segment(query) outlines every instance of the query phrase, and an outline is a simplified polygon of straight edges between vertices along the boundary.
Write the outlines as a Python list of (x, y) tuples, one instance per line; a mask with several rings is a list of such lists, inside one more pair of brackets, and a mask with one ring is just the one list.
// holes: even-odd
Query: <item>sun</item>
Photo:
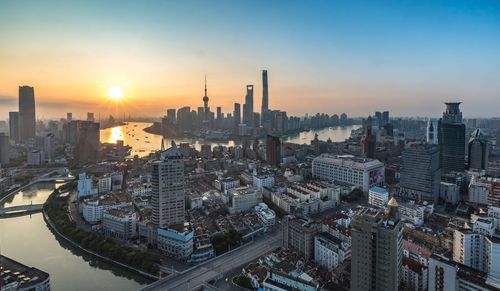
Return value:
[(123, 91), (121, 87), (117, 86), (110, 86), (108, 90), (108, 94), (109, 98), (113, 99), (114, 100), (118, 100), (122, 98), (123, 96)]

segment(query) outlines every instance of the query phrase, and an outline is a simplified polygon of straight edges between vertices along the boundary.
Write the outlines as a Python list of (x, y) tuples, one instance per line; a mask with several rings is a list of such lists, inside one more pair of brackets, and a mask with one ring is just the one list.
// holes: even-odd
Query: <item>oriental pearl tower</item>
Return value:
[(205, 88), (204, 92), (205, 92), (203, 99), (204, 105), (204, 110), (203, 123), (203, 127), (206, 129), (208, 129), (209, 125), (209, 109), (210, 111), (208, 104), (209, 98), (207, 95), (207, 87), (206, 74), (205, 77)]
[(207, 95), (207, 86), (206, 75), (205, 77), (205, 86), (204, 93), (205, 93), (203, 98), (204, 106), (204, 120), (207, 121), (208, 121), (208, 117), (209, 109), (208, 105), (209, 97)]

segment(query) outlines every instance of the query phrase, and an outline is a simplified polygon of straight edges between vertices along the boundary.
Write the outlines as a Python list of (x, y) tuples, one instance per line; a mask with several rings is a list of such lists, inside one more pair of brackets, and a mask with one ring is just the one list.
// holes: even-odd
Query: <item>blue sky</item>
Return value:
[(17, 84), (33, 84), (37, 89), (37, 98), (42, 114), (52, 116), (70, 101), (105, 112), (109, 108), (98, 102), (103, 87), (112, 82), (122, 85), (130, 96), (124, 111), (133, 109), (144, 115), (163, 115), (165, 108), (183, 105), (200, 106), (203, 76), (208, 75), (212, 106), (221, 105), (225, 111), (230, 110), (233, 102), (243, 102), (245, 84), (256, 84), (256, 112), (260, 105), (260, 70), (268, 68), (270, 79), (270, 106), (298, 114), (319, 112), (367, 115), (376, 110), (390, 110), (395, 115), (439, 116), (444, 107), (443, 101), (461, 101), (465, 117), (500, 116), (500, 1), (1, 1), (0, 6), (0, 67), (0, 104), (6, 104), (17, 95)]

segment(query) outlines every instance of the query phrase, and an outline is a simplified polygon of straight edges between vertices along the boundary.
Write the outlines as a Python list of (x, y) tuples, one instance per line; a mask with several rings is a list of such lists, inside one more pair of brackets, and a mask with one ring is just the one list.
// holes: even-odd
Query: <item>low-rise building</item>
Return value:
[(500, 207), (490, 206), (488, 208), (488, 214), (487, 212), (488, 217), (492, 220), (494, 227), (495, 225), (496, 230), (500, 230)]
[(418, 226), (423, 225), (424, 221), (424, 215), (426, 208), (426, 206), (417, 204), (414, 202), (408, 202), (406, 203), (400, 203), (399, 206), (399, 212), (402, 220), (413, 223), (414, 224)]
[(37, 166), (42, 164), (43, 159), (44, 155), (43, 152), (42, 152), (38, 150), (34, 150), (27, 153), (27, 164), (30, 166)]
[(480, 291), (495, 290), (500, 290), (498, 285), (491, 281), (486, 273), (478, 271), (459, 263), (453, 261), (441, 255), (433, 254), (429, 260), (428, 290), (476, 290)]
[(305, 279), (299, 276), (293, 276), (280, 272), (272, 271), (267, 274), (266, 278), (263, 283), (263, 291), (274, 291), (293, 290), (310, 291), (314, 291), (319, 290), (319, 285), (311, 280)]
[(269, 208), (266, 204), (261, 202), (256, 207), (255, 205), (254, 210), (262, 223), (265, 227), (271, 227), (275, 225), (276, 215), (274, 211), (270, 209)]
[(115, 207), (122, 206), (119, 204), (117, 204), (115, 199), (108, 195), (103, 195), (103, 196), (91, 198), (92, 199), (86, 199), (81, 202), (82, 215), (85, 221), (91, 224), (94, 224), (102, 221), (104, 211)]
[(384, 188), (376, 186), (369, 188), (368, 197), (368, 203), (373, 206), (380, 208), (385, 208), (389, 199), (389, 195), (388, 191)]
[(231, 190), (235, 190), (232, 193), (230, 212), (233, 213), (238, 213), (248, 211), (252, 209), (257, 204), (262, 201), (262, 197), (261, 192), (257, 191), (253, 188), (249, 187), (240, 187)]
[(361, 158), (350, 155), (340, 155), (322, 154), (315, 158), (312, 163), (312, 173), (314, 178), (325, 181), (347, 183), (360, 188), (366, 193), (372, 186), (379, 186), (383, 184), (385, 180), (385, 168), (383, 163), (374, 159)]
[(351, 252), (350, 245), (346, 242), (344, 242), (338, 238), (333, 236), (326, 232), (322, 232), (315, 236), (314, 249), (315, 254), (314, 259), (315, 263), (323, 267), (329, 271), (331, 271), (344, 261), (346, 259), (350, 257)]
[(403, 257), (402, 261), (403, 285), (410, 290), (427, 290), (428, 280), (427, 275), (428, 277), (428, 272), (427, 268), (423, 265), (407, 257)]
[(213, 185), (215, 188), (221, 192), (225, 192), (228, 190), (240, 187), (240, 180), (232, 177), (223, 177), (225, 178), (221, 178), (214, 180)]
[(460, 194), (458, 185), (453, 183), (445, 182), (441, 182), (440, 185), (440, 193), (439, 197), (446, 202), (454, 205), (458, 203)]
[(174, 258), (182, 260), (188, 260), (191, 256), (193, 252), (193, 231), (190, 229), (182, 225), (177, 226), (171, 226), (165, 229), (161, 228), (157, 228), (157, 246), (160, 251)]
[(135, 212), (132, 206), (127, 206), (125, 207), (108, 209), (103, 212), (103, 229), (106, 236), (123, 240), (127, 240), (133, 238), (137, 236), (137, 227), (138, 217), (137, 212)]
[(98, 188), (91, 177), (87, 177), (85, 173), (80, 173), (79, 176), (77, 183), (77, 197), (79, 198), (87, 196), (91, 196), (97, 194), (98, 190)]
[(323, 183), (315, 181), (310, 181), (308, 182), (293, 183), (286, 187), (285, 192), (272, 192), (271, 195), (272, 195), (271, 199), (274, 204), (286, 212), (289, 213), (299, 214), (305, 217), (307, 217), (332, 208), (339, 205), (340, 201), (340, 187), (336, 185)]
[(0, 290), (5, 291), (16, 290), (25, 291), (50, 291), (50, 278), (49, 274), (33, 267), (29, 267), (5, 256), (0, 255)]
[(469, 184), (468, 195), (469, 193), (469, 202), (475, 203), (483, 205), (487, 205), (488, 203), (488, 196), (491, 190), (491, 184), (488, 180), (479, 178), (474, 176), (473, 176)]
[(253, 187), (260, 191), (262, 191), (264, 187), (272, 187), (274, 184), (275, 178), (274, 180), (274, 175), (270, 174), (261, 174), (257, 175), (253, 175)]

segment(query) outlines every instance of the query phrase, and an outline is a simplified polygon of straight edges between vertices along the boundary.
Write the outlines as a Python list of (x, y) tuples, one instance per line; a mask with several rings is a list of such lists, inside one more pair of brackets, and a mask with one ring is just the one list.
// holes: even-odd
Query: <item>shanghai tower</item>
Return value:
[(35, 113), (35, 105), (34, 88), (29, 86), (20, 86), (19, 89), (19, 138), (21, 142), (25, 142), (31, 138), (35, 137), (35, 128), (36, 124)]
[(263, 117), (265, 112), (270, 109), (269, 108), (268, 89), (268, 79), (267, 70), (263, 70), (262, 72), (263, 90), (262, 102), (261, 109), (261, 117)]

